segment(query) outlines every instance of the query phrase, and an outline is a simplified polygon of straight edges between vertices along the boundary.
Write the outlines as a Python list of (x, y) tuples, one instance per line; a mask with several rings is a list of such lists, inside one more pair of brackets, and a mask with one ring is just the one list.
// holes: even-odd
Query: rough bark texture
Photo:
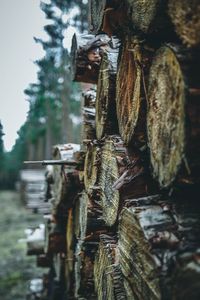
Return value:
[(142, 66), (141, 68), (142, 60), (142, 55), (140, 47), (138, 40), (130, 37), (126, 41), (123, 48), (119, 66), (119, 70), (117, 74), (116, 95), (117, 114), (119, 126), (119, 130), (122, 137), (125, 143), (130, 143), (133, 139), (136, 132), (136, 126), (138, 125), (138, 130), (137, 139), (144, 143), (145, 121), (142, 102)]
[(169, 0), (169, 14), (174, 25), (177, 33), (185, 44), (191, 47), (198, 46), (200, 45), (200, 17), (199, 19), (200, 13), (200, 4), (199, 0), (189, 0), (191, 1), (183, 0)]
[(102, 34), (95, 37), (92, 35), (87, 34), (87, 35), (79, 35), (74, 34), (72, 41), (71, 54), (72, 59), (71, 61), (72, 79), (75, 81), (90, 83), (97, 83), (99, 68), (101, 57), (107, 44), (110, 39), (106, 34)]
[[(147, 198), (127, 201), (127, 207), (122, 211), (119, 227), (119, 259), (123, 274), (129, 283), (129, 292), (138, 299), (185, 299), (189, 294), (193, 295), (194, 299), (198, 299), (200, 290), (200, 286), (198, 282), (199, 274), (200, 270), (196, 263), (195, 258), (198, 251), (199, 243), (200, 242), (198, 233), (200, 224), (199, 219), (199, 209), (193, 207), (189, 202), (181, 203), (174, 201), (159, 200), (158, 197), (149, 197)], [(183, 284), (188, 280), (192, 281), (192, 277), (194, 281), (192, 286)], [(181, 295), (178, 295), (178, 290), (181, 285)]]
[(119, 299), (123, 300), (127, 299), (123, 283), (123, 277), (120, 269), (118, 253), (117, 241), (115, 236), (111, 235), (104, 235), (106, 234), (100, 236), (100, 241), (98, 251), (96, 255), (95, 261), (94, 268), (95, 288), (98, 296), (98, 300), (115, 300)]
[(102, 59), (99, 73), (97, 89), (96, 108), (96, 133), (97, 139), (101, 139), (105, 134), (113, 134), (118, 132), (118, 128), (116, 114), (116, 104), (115, 100), (116, 94), (116, 82), (117, 64), (119, 49), (120, 44), (118, 38), (113, 38), (111, 43), (109, 43), (109, 48), (105, 51)]

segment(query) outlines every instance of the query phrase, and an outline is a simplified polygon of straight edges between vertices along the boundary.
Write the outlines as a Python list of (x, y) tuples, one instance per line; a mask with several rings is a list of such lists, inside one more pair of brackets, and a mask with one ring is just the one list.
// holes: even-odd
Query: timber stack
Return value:
[(169, 300), (200, 299), (200, 206), (198, 202), (200, 178), (200, 159), (199, 155), (200, 141), (200, 58), (199, 54), (200, 40), (200, 0), (170, 0), (166, 1), (116, 0), (89, 0), (89, 27), (91, 32), (86, 35), (73, 35), (71, 56), (73, 80), (86, 83), (94, 84), (92, 89), (83, 91), (83, 124), (81, 145), (70, 144), (54, 146), (52, 158), (63, 161), (63, 165), (54, 165), (51, 176), (47, 176), (51, 206), (51, 211), (46, 221), (45, 246), (38, 255), (38, 264), (50, 267), (58, 287), (55, 299), (76, 299), (108, 299)]

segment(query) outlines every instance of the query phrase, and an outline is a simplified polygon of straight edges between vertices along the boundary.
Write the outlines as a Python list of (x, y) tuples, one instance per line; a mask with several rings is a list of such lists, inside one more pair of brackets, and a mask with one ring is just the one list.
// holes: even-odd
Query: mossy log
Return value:
[(100, 236), (100, 241), (98, 251), (95, 258), (94, 269), (95, 288), (97, 294), (98, 300), (105, 300), (107, 299), (112, 300), (123, 299), (123, 300), (127, 299), (123, 283), (123, 277), (120, 268), (118, 254), (118, 249), (117, 244), (116, 237), (112, 235), (104, 235), (106, 234)]
[(96, 134), (95, 117), (96, 110), (95, 109), (96, 95), (96, 91), (95, 89), (91, 89), (83, 93), (83, 109), (82, 107), (83, 121), (82, 134), (83, 140), (86, 139), (92, 140), (96, 138)]
[[(148, 104), (147, 125), (148, 139), (150, 151), (150, 157), (154, 175), (158, 180), (161, 187), (166, 187), (170, 186), (176, 177), (183, 161), (186, 167), (184, 172), (190, 180), (198, 180), (199, 176), (197, 170), (199, 167), (199, 162), (197, 153), (199, 146), (199, 120), (197, 116), (200, 110), (199, 101), (199, 81), (198, 83), (200, 62), (195, 53), (189, 53), (172, 45), (168, 45), (160, 48), (156, 53), (151, 66), (150, 70), (148, 90)], [(192, 170), (196, 170), (194, 174)]]
[(145, 143), (146, 128), (145, 124), (146, 114), (145, 100), (142, 86), (143, 82), (142, 57), (142, 52), (138, 38), (128, 37), (125, 41), (120, 59), (119, 68), (117, 75), (116, 92), (116, 100), (117, 114), (119, 127), (119, 131), (122, 138), (126, 144), (130, 144), (134, 139), (134, 144), (141, 145)]
[(180, 37), (181, 39), (187, 46), (192, 47), (200, 46), (200, 17), (199, 19), (200, 13), (200, 1), (198, 0), (189, 0), (191, 1), (183, 0), (169, 0), (169, 14), (174, 25), (177, 33)]
[(106, 34), (102, 34), (95, 37), (89, 34), (77, 35), (75, 33), (72, 39), (71, 56), (71, 64), (72, 78), (74, 81), (90, 83), (97, 83), (100, 63), (101, 62), (101, 58), (110, 38)]
[(100, 202), (102, 207), (103, 213), (102, 217), (108, 226), (114, 225), (117, 220), (120, 211), (124, 204), (124, 200), (133, 197), (139, 197), (143, 196), (148, 195), (149, 191), (149, 185), (151, 185), (151, 182), (145, 172), (145, 168), (139, 153), (134, 152), (129, 156), (128, 156), (126, 147), (119, 136), (110, 136), (105, 139), (105, 143), (102, 149), (101, 162), (99, 180), (99, 184)]
[(105, 134), (114, 134), (118, 133), (118, 127), (116, 113), (116, 81), (117, 65), (119, 50), (120, 43), (117, 38), (113, 38), (103, 55), (100, 67), (97, 89), (96, 108), (96, 133), (97, 139), (101, 139)]
[(162, 38), (172, 31), (172, 27), (170, 23), (170, 19), (167, 14), (167, 0), (126, 0), (128, 8), (128, 14), (132, 23), (133, 30), (138, 33), (147, 34), (153, 34), (158, 36)]
[(124, 1), (114, 0), (104, 0), (100, 1), (96, 0), (90, 0), (89, 3), (89, 27), (90, 31), (96, 34), (100, 32), (104, 32), (108, 34), (110, 36), (114, 34), (119, 34), (119, 30), (124, 24), (126, 20), (126, 7), (125, 9)]
[[(198, 299), (200, 291), (199, 277), (200, 271), (195, 258), (199, 248), (199, 231), (200, 225), (199, 218), (200, 210), (188, 201), (184, 204), (169, 200), (162, 200), (157, 197), (148, 197), (135, 200), (131, 200), (127, 201), (127, 208), (124, 208), (120, 216), (119, 229), (119, 260), (122, 271), (128, 283), (126, 287), (133, 299), (149, 300), (150, 299), (185, 299), (192, 296), (196, 299)], [(190, 285), (184, 283), (188, 280), (193, 283)]]

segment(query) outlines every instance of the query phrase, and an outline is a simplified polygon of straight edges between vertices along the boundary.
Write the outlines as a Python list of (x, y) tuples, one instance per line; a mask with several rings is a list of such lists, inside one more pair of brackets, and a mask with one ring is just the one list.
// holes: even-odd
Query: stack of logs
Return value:
[(69, 299), (139, 299), (144, 300), (155, 299), (200, 299), (200, 207), (198, 203), (200, 178), (200, 117), (200, 58), (199, 54), (200, 40), (200, 0), (143, 1), (139, 0), (110, 1), (89, 0), (90, 28), (93, 34), (74, 36), (72, 43), (72, 66), (73, 80), (95, 84), (91, 90), (83, 91), (83, 141), (80, 149), (73, 144), (54, 147), (54, 158), (64, 159), (62, 151), (68, 151), (72, 147), (70, 160), (77, 161), (74, 166), (65, 165), (54, 167), (52, 188), (52, 212), (48, 221), (47, 244), (46, 252), (51, 258), (51, 263)]

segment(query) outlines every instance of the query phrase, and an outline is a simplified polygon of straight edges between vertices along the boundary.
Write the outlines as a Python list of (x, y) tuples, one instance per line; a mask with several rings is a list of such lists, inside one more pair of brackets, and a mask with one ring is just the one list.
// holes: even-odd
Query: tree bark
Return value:
[(191, 47), (195, 47), (200, 45), (200, 21), (199, 17), (200, 13), (200, 4), (198, 0), (193, 0), (188, 2), (187, 0), (169, 0), (169, 14), (174, 25), (177, 33), (181, 39), (187, 46)]
[(99, 74), (97, 89), (96, 108), (96, 133), (97, 139), (101, 139), (105, 134), (114, 134), (118, 133), (118, 127), (116, 113), (116, 83), (117, 63), (120, 44), (118, 39), (114, 38), (107, 49), (104, 53), (101, 63)]

